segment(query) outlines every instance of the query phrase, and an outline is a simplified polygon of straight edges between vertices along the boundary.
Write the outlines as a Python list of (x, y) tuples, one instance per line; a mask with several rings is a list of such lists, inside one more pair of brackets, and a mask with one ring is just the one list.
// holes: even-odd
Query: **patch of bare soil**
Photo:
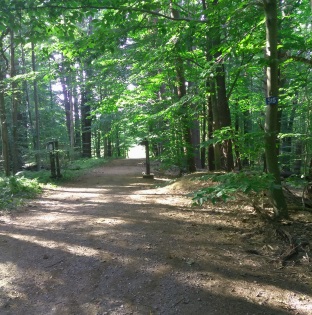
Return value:
[[(277, 228), (261, 221), (252, 208), (242, 202), (197, 208), (191, 207), (190, 199), (186, 197), (188, 182), (164, 186), (168, 181), (157, 177), (153, 180), (142, 178), (143, 166), (139, 165), (140, 160), (117, 160), (92, 171), (75, 181), (58, 188), (46, 189), (42, 196), (17, 213), (0, 216), (0, 315), (66, 315), (185, 314), (239, 314), (245, 314), (298, 314), (307, 315), (312, 313), (312, 270), (309, 243), (312, 238), (311, 213), (298, 212), (291, 215), (295, 219), (291, 224)], [(285, 253), (289, 250), (293, 239), (299, 242), (296, 253), (287, 257)]]

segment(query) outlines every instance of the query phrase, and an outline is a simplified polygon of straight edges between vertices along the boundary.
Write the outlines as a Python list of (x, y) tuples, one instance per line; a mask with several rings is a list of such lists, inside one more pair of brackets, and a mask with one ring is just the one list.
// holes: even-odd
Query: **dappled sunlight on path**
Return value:
[(140, 160), (114, 160), (107, 165), (97, 169), (64, 186), (45, 190), (42, 196), (14, 217), (4, 216), (0, 221), (1, 278), (0, 314), (29, 315), (69, 314), (73, 315), (178, 314), (186, 315), (193, 314), (299, 314), (306, 315), (310, 314), (311, 294), (307, 285), (285, 277), (266, 257), (247, 254), (237, 243), (238, 236), (247, 231), (235, 225), (235, 214), (225, 208), (203, 209), (191, 208), (189, 199), (182, 193), (172, 192), (162, 185), (165, 179), (148, 180), (142, 178)]

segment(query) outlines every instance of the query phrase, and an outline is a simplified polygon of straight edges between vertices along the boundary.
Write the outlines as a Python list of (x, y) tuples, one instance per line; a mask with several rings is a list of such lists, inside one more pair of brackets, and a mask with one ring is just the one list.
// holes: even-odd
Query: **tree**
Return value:
[(5, 54), (4, 42), (5, 38), (9, 33), (9, 28), (7, 28), (0, 34), (0, 117), (1, 129), (2, 151), (3, 163), (5, 175), (8, 176), (10, 175), (10, 159), (9, 150), (10, 152), (9, 143), (8, 125), (7, 118), (5, 102), (5, 84), (4, 79), (5, 81), (6, 72), (8, 68), (8, 62), (7, 58)]
[(264, 8), (266, 19), (266, 41), (267, 71), (267, 100), (265, 126), (265, 147), (266, 161), (268, 172), (274, 176), (274, 183), (270, 190), (272, 203), (274, 208), (276, 218), (288, 217), (287, 205), (284, 197), (281, 183), (279, 166), (278, 161), (277, 138), (278, 131), (278, 98), (279, 94), (278, 77), (278, 11), (277, 0), (263, 0)]

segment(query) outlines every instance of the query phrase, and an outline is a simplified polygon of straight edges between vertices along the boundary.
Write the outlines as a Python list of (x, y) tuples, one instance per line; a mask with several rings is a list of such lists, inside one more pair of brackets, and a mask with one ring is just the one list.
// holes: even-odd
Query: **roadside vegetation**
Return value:
[(0, 211), (11, 211), (23, 204), (27, 200), (34, 198), (40, 194), (46, 185), (59, 185), (83, 175), (86, 171), (98, 166), (102, 165), (108, 161), (104, 159), (100, 159), (94, 158), (92, 159), (79, 159), (68, 163), (61, 171), (62, 177), (56, 179), (51, 177), (51, 172), (47, 169), (42, 169), (38, 171), (25, 170), (17, 173), (16, 175), (8, 177), (0, 176)]

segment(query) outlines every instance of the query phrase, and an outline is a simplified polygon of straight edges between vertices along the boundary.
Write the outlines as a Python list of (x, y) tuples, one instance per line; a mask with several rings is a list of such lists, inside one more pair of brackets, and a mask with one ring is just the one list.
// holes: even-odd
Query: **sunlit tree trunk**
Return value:
[(61, 76), (61, 83), (63, 95), (65, 111), (66, 121), (66, 125), (68, 134), (68, 138), (72, 149), (74, 146), (74, 128), (73, 109), (72, 88), (71, 83), (70, 74), (65, 72), (67, 71), (66, 70), (64, 57), (62, 54), (61, 66), (60, 64)]
[[(213, 132), (220, 129), (221, 128), (220, 124), (219, 113), (216, 94), (216, 89), (214, 79), (210, 80), (210, 105), (211, 105), (209, 110), (210, 114), (211, 133), (210, 138), (213, 138)], [(220, 170), (221, 168), (221, 148), (220, 143), (216, 143), (214, 146), (213, 155), (214, 159), (213, 160), (213, 165), (211, 165), (212, 168), (216, 170)]]
[[(30, 104), (29, 85), (27, 80), (23, 80), (23, 99), (25, 103), (26, 107), (26, 117), (27, 115), (26, 122), (26, 127), (28, 135), (31, 139), (31, 141), (33, 145), (34, 148), (35, 146), (34, 131), (32, 113), (31, 114)], [(22, 68), (22, 73), (26, 75), (26, 60), (23, 45), (21, 45)]]
[(90, 118), (91, 111), (91, 107), (89, 102), (90, 100), (90, 93), (88, 85), (88, 76), (86, 76), (85, 81), (85, 85), (84, 90), (81, 96), (81, 119), (82, 141), (82, 156), (85, 157), (92, 158), (91, 143), (92, 136), (91, 131), (91, 116)]
[(77, 92), (76, 87), (73, 92), (73, 102), (74, 120), (74, 134), (75, 142), (74, 146), (76, 150), (76, 148), (81, 148), (81, 125), (80, 121), (79, 108)]
[(14, 35), (14, 31), (10, 29), (10, 53), (11, 51), (10, 60), (10, 75), (13, 80), (11, 84), (12, 92), (12, 145), (11, 149), (12, 163), (12, 168), (13, 174), (17, 173), (18, 171), (22, 169), (22, 160), (20, 146), (20, 129), (22, 126), (21, 121), (21, 117), (19, 109), (19, 104), (21, 100), (21, 96), (18, 89), (19, 87), (17, 81), (14, 79), (17, 73), (16, 67), (15, 48)]
[(267, 169), (274, 177), (274, 183), (270, 190), (270, 194), (275, 213), (275, 217), (278, 218), (288, 217), (288, 211), (281, 184), (280, 173), (278, 162), (277, 142), (278, 126), (278, 106), (277, 102), (279, 93), (278, 80), (278, 51), (277, 47), (278, 39), (278, 23), (277, 0), (263, 0), (266, 20), (266, 41), (267, 71), (267, 99), (265, 125), (265, 149)]
[[(217, 104), (219, 113), (223, 113), (219, 115), (220, 128), (231, 127), (231, 118), (229, 106), (227, 97), (226, 92), (226, 87), (225, 68), (223, 64), (217, 66), (216, 74), (217, 94)], [(234, 169), (234, 165), (232, 145), (232, 140), (228, 139), (223, 141), (222, 145), (223, 165), (226, 171), (231, 171)]]

